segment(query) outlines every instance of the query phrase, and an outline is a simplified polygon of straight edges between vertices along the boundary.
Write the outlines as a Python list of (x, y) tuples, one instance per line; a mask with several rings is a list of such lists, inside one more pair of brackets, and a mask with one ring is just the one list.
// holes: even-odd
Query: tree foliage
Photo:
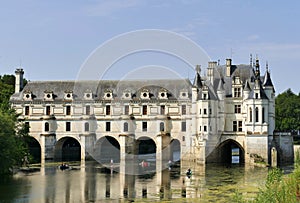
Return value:
[(280, 94), (276, 97), (275, 103), (276, 113), (276, 130), (281, 131), (298, 131), (300, 128), (300, 95), (297, 95), (292, 92), (290, 88), (284, 92)]
[(14, 83), (15, 79), (13, 75), (4, 75), (2, 78), (0, 75), (0, 161), (0, 174), (7, 174), (11, 173), (11, 169), (15, 166), (21, 165), (23, 159), (27, 152), (27, 148), (24, 139), (28, 133), (28, 129), (24, 123), (18, 121), (17, 117), (18, 117), (14, 110), (11, 107), (9, 101), (10, 96), (14, 93)]

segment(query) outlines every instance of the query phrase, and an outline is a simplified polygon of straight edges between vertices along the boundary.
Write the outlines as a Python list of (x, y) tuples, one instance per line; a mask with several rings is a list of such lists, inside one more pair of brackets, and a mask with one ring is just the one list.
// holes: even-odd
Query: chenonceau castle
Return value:
[(146, 81), (142, 80), (134, 81), (130, 80), (70, 81), (29, 81), (23, 88), (23, 69), (16, 69), (16, 83), (15, 91), (10, 100), (13, 107), (30, 128), (29, 133), (33, 140), (30, 146), (38, 152), (42, 162), (48, 159), (61, 161), (80, 160), (92, 158), (104, 163), (118, 162), (127, 158), (145, 159), (151, 161), (161, 160), (166, 162), (187, 159), (203, 164), (212, 162), (241, 163), (250, 163), (255, 157), (259, 157), (266, 162), (270, 161), (271, 147), (275, 125), (275, 92), (268, 67), (262, 73), (258, 59), (248, 65), (233, 65), (231, 59), (226, 59), (225, 65), (221, 65), (216, 62), (209, 62), (204, 75), (199, 65), (196, 66), (195, 77), (193, 81), (186, 79), (171, 79)]

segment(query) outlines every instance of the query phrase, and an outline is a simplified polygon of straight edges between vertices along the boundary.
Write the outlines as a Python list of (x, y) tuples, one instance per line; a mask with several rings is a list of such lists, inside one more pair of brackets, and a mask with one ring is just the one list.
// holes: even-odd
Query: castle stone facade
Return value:
[(230, 162), (249, 163), (255, 157), (260, 157), (266, 161), (269, 159), (271, 139), (275, 128), (275, 90), (267, 66), (264, 74), (261, 74), (258, 58), (253, 64), (245, 65), (233, 65), (231, 59), (227, 59), (225, 65), (220, 65), (216, 62), (209, 62), (207, 66), (206, 75), (202, 75), (200, 65), (196, 66), (195, 80), (191, 82), (187, 79), (179, 79), (123, 81), (113, 80), (89, 81), (29, 81), (24, 88), (22, 83), (24, 71), (20, 69), (16, 69), (16, 92), (11, 98), (10, 102), (20, 116), (30, 127), (30, 134), (40, 148), (41, 161), (48, 159), (66, 160), (67, 153), (78, 154), (79, 159), (84, 160), (89, 156), (106, 162), (112, 157), (116, 160), (122, 160), (134, 155), (142, 154), (146, 156), (154, 154), (156, 160), (168, 160), (191, 159), (199, 163), (214, 162)]

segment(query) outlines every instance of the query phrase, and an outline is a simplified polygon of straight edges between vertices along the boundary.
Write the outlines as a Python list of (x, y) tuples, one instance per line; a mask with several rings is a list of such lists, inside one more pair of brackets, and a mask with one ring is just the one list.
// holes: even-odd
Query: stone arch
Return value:
[(100, 163), (104, 164), (109, 163), (110, 163), (112, 159), (114, 163), (119, 163), (120, 161), (120, 144), (118, 140), (112, 136), (107, 136), (104, 136), (97, 140), (94, 150), (94, 159)]
[(243, 147), (236, 141), (232, 139), (227, 139), (218, 145), (214, 150), (207, 158), (207, 162), (219, 163), (228, 164), (244, 164), (245, 162), (245, 152)]
[(152, 138), (145, 136), (140, 136), (136, 141), (136, 153), (138, 156), (138, 160), (140, 161), (144, 160), (150, 162), (155, 162), (156, 158), (157, 147), (156, 143)]
[(58, 140), (55, 145), (54, 160), (57, 161), (80, 161), (81, 159), (81, 146), (80, 142), (76, 139), (72, 137), (66, 136), (68, 137), (64, 137)]
[(40, 163), (41, 161), (41, 146), (38, 140), (35, 138), (31, 136), (26, 136), (24, 139), (29, 151), (29, 154), (31, 158), (30, 162), (33, 163)]

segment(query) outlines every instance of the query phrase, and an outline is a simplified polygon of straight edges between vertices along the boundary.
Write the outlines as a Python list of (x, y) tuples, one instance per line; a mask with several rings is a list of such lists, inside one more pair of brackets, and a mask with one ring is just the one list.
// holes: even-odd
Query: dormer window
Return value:
[(167, 90), (165, 89), (161, 89), (158, 95), (159, 99), (168, 99), (168, 97)]
[(73, 92), (71, 91), (65, 91), (64, 99), (67, 100), (73, 100)]
[(104, 94), (104, 99), (107, 100), (112, 100), (113, 99), (113, 95), (112, 90), (106, 90)]
[(141, 93), (141, 99), (150, 99), (150, 95), (148, 90), (146, 89), (144, 89)]
[(124, 94), (123, 95), (122, 98), (125, 99), (131, 99), (132, 96), (130, 91), (126, 91), (122, 93)]
[(44, 91), (44, 100), (49, 101), (53, 101), (54, 97), (53, 91)]
[(86, 90), (86, 92), (84, 94), (84, 99), (89, 100), (93, 99), (93, 95), (91, 90)]
[(23, 100), (27, 101), (31, 101), (32, 99), (32, 92), (30, 91), (25, 91), (23, 95)]
[(187, 99), (188, 97), (188, 92), (186, 90), (182, 90), (180, 93), (179, 97), (182, 99)]

